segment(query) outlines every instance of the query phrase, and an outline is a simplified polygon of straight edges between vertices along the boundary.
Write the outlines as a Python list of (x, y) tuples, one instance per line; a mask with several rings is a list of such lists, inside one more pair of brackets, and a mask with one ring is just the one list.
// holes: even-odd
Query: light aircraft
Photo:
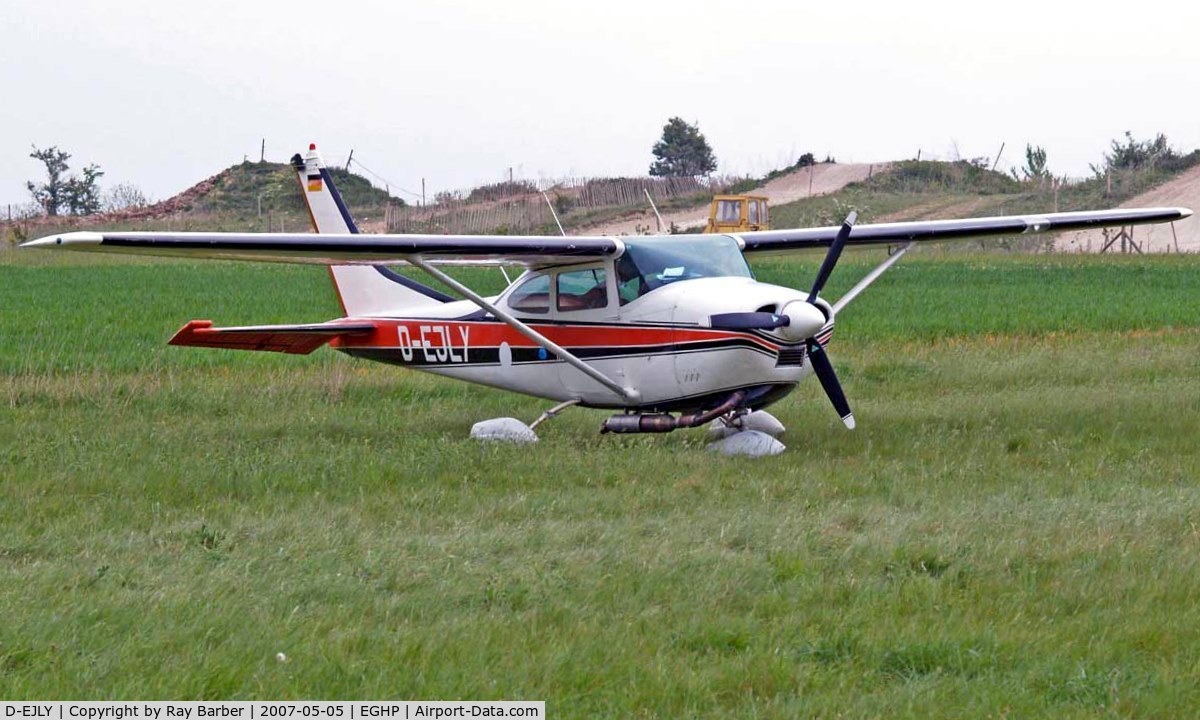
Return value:
[[(775, 444), (734, 445), (732, 452), (778, 452), (784, 447), (760, 431), (777, 436), (784, 427), (761, 410), (784, 397), (813, 373), (847, 428), (855, 428), (854, 416), (826, 351), (838, 313), (917, 242), (1170, 222), (1192, 214), (1185, 208), (1123, 209), (967, 219), (856, 225), (853, 212), (840, 227), (776, 230), (725, 235), (586, 237), (360, 234), (314, 145), (292, 160), (316, 233), (72, 232), (32, 240), (21, 247), (328, 265), (344, 316), (317, 324), (216, 327), (208, 320), (189, 321), (169, 342), (176, 345), (307, 354), (326, 344), (347, 354), (556, 401), (530, 427), (509, 418), (477, 425), (478, 436), (535, 440), (534, 427), (573, 405), (618, 411), (603, 422), (602, 433), (667, 432), (711, 423), (733, 435), (754, 435)], [(828, 247), (812, 286), (806, 291), (755, 281), (746, 257)], [(898, 245), (898, 250), (834, 303), (820, 296), (846, 245)], [(523, 266), (526, 271), (497, 296), (485, 298), (444, 272), (439, 265)], [(400, 265), (415, 266), (461, 295), (459, 300), (388, 269)]]

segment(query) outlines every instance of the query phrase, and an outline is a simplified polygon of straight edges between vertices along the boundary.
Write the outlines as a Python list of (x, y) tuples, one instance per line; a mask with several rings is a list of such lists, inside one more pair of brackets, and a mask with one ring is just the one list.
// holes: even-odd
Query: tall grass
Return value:
[[(1016, 717), (1189, 716), (1200, 703), (1199, 402), (1196, 263), (1185, 258), (1123, 259), (955, 256), (907, 259), (842, 314), (832, 352), (860, 422), (855, 433), (843, 430), (817, 387), (807, 384), (772, 409), (789, 428), (783, 456), (747, 463), (706, 454), (702, 432), (616, 438), (595, 434), (601, 412), (573, 411), (542, 427), (534, 447), (479, 446), (465, 438), (472, 421), (505, 414), (531, 418), (545, 407), (535, 400), (351, 360), (324, 351), (305, 358), (161, 347), (166, 335), (191, 316), (234, 322), (301, 321), (333, 314), (323, 275), (305, 269), (163, 263), (5, 264), (0, 385), (0, 690), (5, 698), (274, 698), (278, 697), (541, 698), (560, 717)], [(809, 262), (759, 264), (760, 278), (806, 287), (819, 257)], [(842, 288), (876, 259), (851, 255), (837, 274)]]

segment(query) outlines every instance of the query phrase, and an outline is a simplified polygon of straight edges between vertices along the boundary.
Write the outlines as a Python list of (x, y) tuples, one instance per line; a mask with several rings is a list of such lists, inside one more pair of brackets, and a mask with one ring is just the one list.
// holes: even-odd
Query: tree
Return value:
[(27, 182), (27, 188), (31, 193), (35, 202), (44, 209), (45, 213), (50, 216), (56, 216), (60, 208), (66, 201), (66, 186), (67, 182), (64, 176), (69, 167), (67, 161), (71, 157), (69, 153), (60, 150), (55, 146), (41, 150), (33, 146), (33, 151), (29, 157), (40, 161), (46, 166), (47, 183), (37, 184), (31, 181)]
[(1026, 159), (1025, 165), (1020, 171), (1023, 177), (1026, 182), (1039, 182), (1049, 177), (1050, 173), (1047, 167), (1047, 154), (1043, 147), (1027, 144), (1025, 153)]
[(1119, 140), (1111, 140), (1111, 152), (1105, 155), (1106, 166), (1110, 169), (1132, 169), (1148, 165), (1163, 159), (1171, 159), (1175, 157), (1175, 152), (1170, 146), (1165, 135), (1160, 132), (1153, 140), (1139, 141), (1134, 139), (1131, 132), (1126, 131), (1125, 135), (1126, 141), (1123, 145)]
[(54, 146), (44, 149), (34, 147), (30, 157), (41, 161), (46, 168), (47, 182), (41, 183), (27, 182), (27, 187), (37, 204), (42, 207), (48, 216), (58, 216), (63, 209), (74, 215), (87, 215), (99, 212), (101, 207), (100, 190), (96, 181), (105, 174), (96, 164), (90, 164), (82, 170), (82, 177), (66, 176), (70, 154)]
[(83, 169), (83, 177), (79, 178), (73, 176), (67, 181), (65, 197), (70, 214), (75, 215), (91, 215), (100, 211), (101, 207), (100, 191), (96, 181), (104, 174), (96, 164), (91, 164)]
[(103, 194), (103, 211), (109, 213), (143, 208), (150, 204), (145, 194), (135, 185), (128, 183), (119, 183)]
[(697, 125), (690, 125), (678, 117), (672, 117), (664, 127), (661, 139), (653, 146), (652, 153), (657, 159), (651, 164), (649, 172), (651, 176), (683, 177), (709, 174), (715, 170), (717, 164), (711, 148)]

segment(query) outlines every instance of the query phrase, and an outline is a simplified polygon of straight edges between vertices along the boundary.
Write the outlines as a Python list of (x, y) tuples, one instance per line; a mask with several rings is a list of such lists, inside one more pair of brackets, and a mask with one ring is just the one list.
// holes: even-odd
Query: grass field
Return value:
[[(713, 457), (699, 432), (627, 437), (598, 436), (601, 412), (572, 411), (541, 429), (536, 449), (478, 445), (465, 438), (473, 421), (505, 414), (532, 419), (546, 403), (318, 352), (306, 357), (170, 348), (164, 340), (189, 318), (229, 323), (322, 320), (337, 314), (323, 269), (116, 260), (0, 251), (0, 696), (7, 698), (271, 698), (546, 699), (551, 717), (1194, 717), (1200, 704), (1200, 259), (1184, 256), (1142, 258), (913, 254), (842, 314), (831, 352), (858, 418), (858, 430), (845, 432), (816, 385), (806, 385), (772, 409), (789, 428), (784, 456), (747, 462)], [(758, 265), (760, 279), (807, 287), (820, 257)], [(879, 258), (851, 252), (827, 292), (833, 298)], [(473, 275), (476, 285), (500, 285), (498, 271)]]

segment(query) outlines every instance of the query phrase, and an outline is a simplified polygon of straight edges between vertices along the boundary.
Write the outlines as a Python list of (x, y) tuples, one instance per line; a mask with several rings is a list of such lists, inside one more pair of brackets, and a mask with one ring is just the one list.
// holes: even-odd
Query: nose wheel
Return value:
[(765, 411), (752, 411), (745, 409), (740, 409), (721, 416), (710, 423), (708, 432), (713, 441), (708, 446), (708, 450), (725, 455), (758, 457), (776, 455), (784, 451), (787, 447), (777, 439), (787, 429), (780, 421)]

